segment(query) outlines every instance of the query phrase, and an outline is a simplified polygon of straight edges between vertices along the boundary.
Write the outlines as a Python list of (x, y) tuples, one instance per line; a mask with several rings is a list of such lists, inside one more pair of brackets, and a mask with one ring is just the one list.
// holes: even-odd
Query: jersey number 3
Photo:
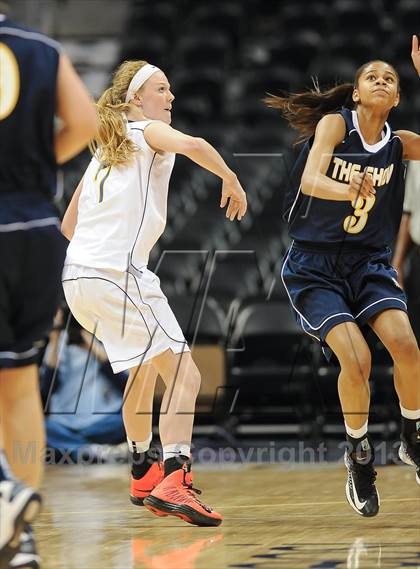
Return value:
[(348, 233), (355, 234), (360, 233), (364, 228), (367, 222), (368, 218), (368, 213), (372, 208), (376, 200), (376, 196), (370, 196), (367, 198), (358, 198), (352, 202), (354, 209), (353, 215), (347, 216), (344, 221), (343, 226), (344, 230)]
[(8, 46), (3, 43), (0, 43), (0, 121), (6, 118), (13, 112), (18, 100), (20, 89), (20, 82), (19, 67), (15, 56), (13, 52)]

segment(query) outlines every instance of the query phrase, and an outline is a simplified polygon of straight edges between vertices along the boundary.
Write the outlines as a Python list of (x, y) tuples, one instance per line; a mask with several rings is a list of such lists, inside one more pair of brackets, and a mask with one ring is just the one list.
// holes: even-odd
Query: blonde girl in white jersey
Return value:
[[(147, 267), (149, 252), (165, 228), (168, 186), (176, 154), (181, 153), (222, 179), (221, 207), (227, 206), (226, 216), (232, 221), (243, 217), (247, 207), (246, 196), (236, 176), (213, 147), (201, 138), (191, 137), (170, 127), (173, 96), (168, 80), (162, 70), (143, 61), (126, 61), (116, 71), (110, 88), (105, 91), (98, 103), (100, 125), (93, 158), (71, 201), (62, 224), (62, 232), (70, 241), (63, 276), (63, 285), (67, 301), (76, 319), (103, 342), (114, 372), (130, 369), (123, 409), (124, 420), (132, 459), (131, 502), (143, 505), (158, 515), (175, 515), (195, 525), (220, 525), (222, 516), (195, 498), (189, 462), (195, 403), (200, 385), (200, 376), (182, 332), (159, 285), (159, 280)], [(144, 460), (151, 441), (153, 394), (158, 373), (166, 384), (159, 424), (164, 464)]]

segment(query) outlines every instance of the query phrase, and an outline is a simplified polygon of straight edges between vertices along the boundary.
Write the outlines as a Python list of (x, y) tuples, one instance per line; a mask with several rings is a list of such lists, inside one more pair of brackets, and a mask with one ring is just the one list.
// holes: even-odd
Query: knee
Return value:
[(201, 376), (200, 372), (195, 364), (194, 363), (194, 368), (192, 369), (188, 375), (187, 384), (188, 382), (188, 389), (196, 396), (197, 396), (200, 390), (201, 384)]
[(10, 370), (5, 369), (0, 372), (0, 392), (2, 400), (8, 403), (8, 405), (12, 405), (17, 401), (27, 398), (34, 398), (39, 397), (39, 384), (37, 376), (29, 373), (26, 377), (24, 370), (22, 373), (18, 367)]
[(388, 345), (389, 350), (395, 363), (407, 363), (417, 367), (420, 365), (420, 352), (415, 338), (413, 334), (406, 334), (401, 336), (393, 338)]
[(201, 375), (197, 367), (193, 361), (186, 371), (180, 379), (179, 384), (179, 388), (187, 392), (195, 397), (198, 395), (200, 389), (201, 383)]
[(342, 372), (348, 381), (355, 385), (359, 385), (361, 384), (365, 385), (369, 378), (371, 370), (371, 356), (370, 352), (366, 347), (366, 349), (356, 353), (355, 352), (347, 354), (340, 363)]

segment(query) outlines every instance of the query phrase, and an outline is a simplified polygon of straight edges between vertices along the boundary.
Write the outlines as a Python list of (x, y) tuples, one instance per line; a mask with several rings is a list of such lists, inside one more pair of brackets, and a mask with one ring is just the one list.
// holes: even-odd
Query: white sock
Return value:
[(152, 440), (152, 433), (150, 433), (149, 437), (144, 441), (133, 441), (127, 437), (128, 445), (131, 452), (141, 453), (145, 453), (150, 448), (150, 444)]
[(177, 443), (175, 444), (163, 445), (163, 459), (164, 461), (170, 458), (177, 457), (181, 455), (188, 457), (190, 457), (190, 452), (191, 445), (183, 443)]
[(409, 410), (405, 408), (400, 404), (401, 413), (404, 418), (411, 420), (420, 420), (420, 409), (416, 410)]
[(345, 429), (347, 434), (351, 437), (355, 439), (359, 439), (366, 435), (368, 431), (368, 421), (366, 421), (364, 425), (360, 428), (359, 429), (355, 429), (351, 427), (345, 422)]

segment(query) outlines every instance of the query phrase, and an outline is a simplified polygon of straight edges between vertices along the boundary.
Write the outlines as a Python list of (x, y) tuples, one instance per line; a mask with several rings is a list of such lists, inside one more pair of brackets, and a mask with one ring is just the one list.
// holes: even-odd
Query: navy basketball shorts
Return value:
[(40, 349), (42, 349), (53, 320), (61, 293), (61, 274), (68, 243), (56, 225), (0, 233), (0, 368), (15, 368), (38, 362)]
[(405, 294), (397, 282), (397, 272), (390, 263), (391, 253), (389, 248), (375, 252), (352, 251), (340, 252), (316, 252), (293, 244), (286, 256), (282, 269), (281, 276), (298, 322), (305, 332), (323, 344), (328, 333), (337, 324), (345, 322), (354, 322), (363, 327), (375, 315), (386, 309), (399, 309), (407, 312), (407, 303)]

